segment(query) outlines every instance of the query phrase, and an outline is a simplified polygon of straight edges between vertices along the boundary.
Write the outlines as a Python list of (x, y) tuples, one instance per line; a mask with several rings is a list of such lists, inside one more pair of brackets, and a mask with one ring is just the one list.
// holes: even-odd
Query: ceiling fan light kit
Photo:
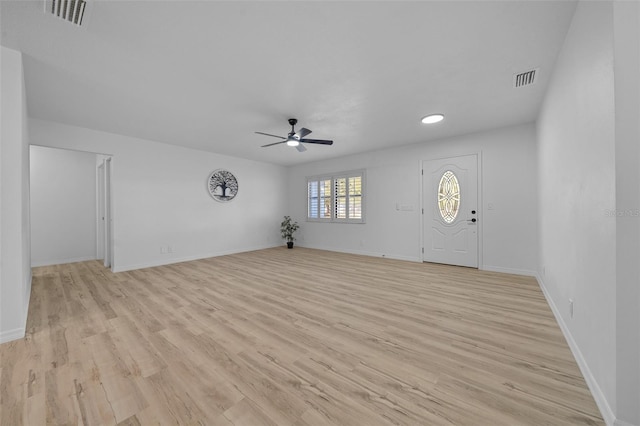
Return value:
[(268, 147), (280, 144), (285, 143), (289, 146), (294, 147), (300, 152), (307, 151), (303, 144), (308, 143), (312, 144), (329, 145), (333, 144), (333, 140), (310, 139), (304, 138), (313, 131), (303, 127), (296, 132), (294, 127), (297, 123), (297, 119), (291, 118), (287, 120), (291, 126), (291, 130), (286, 137), (262, 132), (254, 132), (258, 134), (282, 139), (282, 141), (264, 145), (261, 147)]

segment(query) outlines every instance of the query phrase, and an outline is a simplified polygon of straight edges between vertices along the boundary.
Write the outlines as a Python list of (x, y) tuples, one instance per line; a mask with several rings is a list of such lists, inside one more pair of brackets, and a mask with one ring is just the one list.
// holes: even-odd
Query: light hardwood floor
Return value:
[(413, 263), (299, 248), (279, 248), (114, 274), (95, 261), (48, 267), (35, 268), (26, 338), (0, 345), (0, 425), (122, 424), (123, 425), (182, 424), (227, 425), (549, 425), (604, 424), (595, 404), (537, 283), (531, 278), (439, 265)]

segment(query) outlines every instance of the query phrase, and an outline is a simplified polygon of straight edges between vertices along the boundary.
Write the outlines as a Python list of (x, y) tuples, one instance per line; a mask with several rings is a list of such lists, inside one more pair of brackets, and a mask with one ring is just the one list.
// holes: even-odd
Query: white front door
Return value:
[(423, 161), (423, 240), (424, 244), (423, 255), (423, 261), (471, 267), (478, 268), (478, 223), (479, 219), (478, 208), (478, 191), (477, 154), (442, 159)]

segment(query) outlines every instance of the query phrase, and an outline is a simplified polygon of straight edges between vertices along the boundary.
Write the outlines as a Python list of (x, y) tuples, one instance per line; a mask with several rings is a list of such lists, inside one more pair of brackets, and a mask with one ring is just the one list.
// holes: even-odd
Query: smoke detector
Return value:
[(513, 75), (513, 87), (516, 88), (533, 85), (537, 80), (537, 76), (539, 72), (539, 68), (534, 69), (519, 73)]
[(82, 25), (87, 5), (87, 1), (83, 0), (44, 0), (44, 9), (45, 13), (50, 14), (58, 18), (78, 26)]

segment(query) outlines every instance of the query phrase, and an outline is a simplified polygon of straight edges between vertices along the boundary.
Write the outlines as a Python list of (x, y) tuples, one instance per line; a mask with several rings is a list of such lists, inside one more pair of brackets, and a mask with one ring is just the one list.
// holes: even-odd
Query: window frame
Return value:
[[(306, 177), (307, 205), (307, 222), (340, 223), (366, 223), (365, 219), (366, 189), (366, 172), (363, 168), (359, 170), (355, 170), (322, 175), (310, 176)], [(349, 193), (349, 178), (361, 178), (361, 187), (359, 196), (360, 198), (360, 218), (353, 218), (349, 217), (350, 203), (350, 199), (354, 197)], [(320, 211), (321, 201), (319, 186), (321, 181), (330, 181), (331, 197), (331, 208), (330, 217), (320, 217)], [(342, 197), (338, 197), (336, 193), (336, 184), (339, 179), (345, 179), (346, 186), (345, 203), (345, 208), (346, 218), (337, 218), (337, 199)], [(318, 217), (311, 217), (311, 200), (310, 183), (317, 182), (318, 194), (317, 209)]]

